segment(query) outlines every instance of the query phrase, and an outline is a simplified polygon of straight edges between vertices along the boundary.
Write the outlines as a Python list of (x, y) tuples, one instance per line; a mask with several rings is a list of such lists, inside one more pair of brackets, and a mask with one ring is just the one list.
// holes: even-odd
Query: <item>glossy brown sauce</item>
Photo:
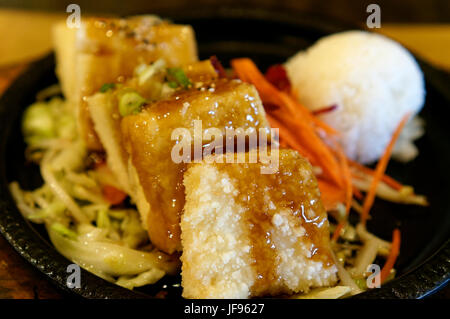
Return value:
[(164, 58), (169, 66), (179, 66), (198, 61), (195, 40), (191, 26), (175, 25), (145, 17), (135, 17), (127, 19), (86, 18), (83, 22), (76, 44), (77, 51), (84, 55), (83, 60), (77, 60), (75, 64), (80, 66), (77, 72), (81, 73), (79, 90), (79, 115), (81, 131), (89, 149), (101, 151), (102, 147), (93, 125), (85, 98), (99, 91), (100, 86), (106, 83), (121, 83), (133, 75), (134, 68), (141, 63), (150, 63), (160, 58)]
[[(277, 254), (277, 248), (272, 238), (274, 227), (272, 220), (274, 214), (284, 209), (290, 209), (296, 223), (295, 227), (303, 227), (306, 233), (302, 240), (306, 245), (311, 245), (311, 259), (323, 262), (325, 268), (331, 266), (333, 262), (330, 252), (327, 215), (321, 202), (317, 184), (309, 163), (294, 151), (280, 150), (280, 163), (278, 172), (274, 174), (260, 174), (260, 164), (215, 164), (217, 168), (230, 176), (236, 184), (239, 194), (234, 198), (245, 210), (244, 217), (248, 230), (248, 234), (251, 244), (252, 265), (256, 274), (256, 280), (252, 288), (252, 295), (259, 295), (267, 291), (272, 287), (276, 287), (279, 280), (277, 276), (277, 268), (279, 261)], [(310, 209), (316, 215), (310, 219), (305, 213)], [(268, 204), (268, 197), (274, 205)]]
[[(255, 89), (250, 85), (236, 81), (218, 80), (204, 90), (194, 89), (180, 92), (169, 98), (150, 105), (138, 115), (125, 117), (122, 121), (122, 130), (126, 147), (131, 156), (133, 164), (137, 170), (140, 182), (144, 190), (145, 196), (151, 207), (147, 222), (150, 239), (158, 248), (170, 253), (181, 248), (179, 223), (181, 212), (184, 206), (185, 198), (183, 182), (183, 175), (186, 168), (186, 163), (174, 163), (171, 158), (171, 151), (175, 144), (171, 137), (173, 130), (180, 128), (186, 128), (190, 130), (193, 138), (193, 120), (202, 120), (202, 129), (213, 127), (218, 128), (224, 132), (226, 127), (246, 129), (252, 127), (257, 129), (261, 127), (269, 128), (262, 106)], [(202, 140), (202, 144), (207, 142)]]
[(183, 66), (183, 69), (186, 75), (190, 80), (193, 84), (194, 88), (200, 88), (204, 84), (211, 82), (219, 76), (209, 58), (208, 60), (204, 60), (199, 62), (193, 63)]

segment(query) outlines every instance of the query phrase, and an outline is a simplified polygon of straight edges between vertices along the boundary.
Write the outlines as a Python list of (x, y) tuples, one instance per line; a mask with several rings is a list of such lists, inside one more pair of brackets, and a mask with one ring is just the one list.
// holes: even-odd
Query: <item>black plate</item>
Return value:
[[(415, 186), (417, 192), (428, 196), (431, 206), (427, 208), (397, 205), (377, 200), (373, 210), (373, 218), (368, 224), (368, 229), (389, 240), (393, 228), (400, 225), (402, 232), (401, 253), (397, 264), (398, 278), (380, 288), (361, 294), (356, 298), (419, 298), (431, 294), (448, 281), (450, 276), (450, 245), (448, 241), (450, 226), (450, 138), (448, 110), (450, 106), (449, 76), (420, 61), (427, 83), (427, 100), (421, 115), (426, 121), (426, 134), (417, 143), (420, 150), (420, 157), (405, 165), (392, 162), (387, 173), (404, 182)], [(82, 272), (82, 288), (73, 290), (66, 288), (67, 267), (71, 262), (64, 258), (50, 245), (45, 231), (23, 219), (12, 200), (7, 186), (9, 182), (17, 179), (24, 188), (32, 189), (42, 182), (36, 166), (25, 164), (23, 139), (20, 130), (20, 120), (23, 110), (35, 100), (36, 93), (57, 81), (54, 72), (54, 56), (50, 56), (36, 62), (9, 88), (0, 101), (0, 231), (18, 252), (62, 289), (90, 298), (141, 298), (152, 297), (162, 290), (167, 290), (167, 297), (180, 297), (181, 288), (172, 286), (180, 282), (179, 277), (167, 277), (157, 284), (133, 292), (109, 283), (85, 271)], [(195, 28), (201, 58), (217, 55), (225, 64), (233, 57), (250, 56), (263, 70), (273, 63), (281, 63), (299, 50), (305, 48), (324, 35), (344, 30), (350, 27), (330, 23), (325, 19), (315, 19), (298, 15), (292, 16), (257, 11), (227, 10), (212, 12), (183, 13), (182, 17), (173, 16), (175, 21), (191, 24)]]

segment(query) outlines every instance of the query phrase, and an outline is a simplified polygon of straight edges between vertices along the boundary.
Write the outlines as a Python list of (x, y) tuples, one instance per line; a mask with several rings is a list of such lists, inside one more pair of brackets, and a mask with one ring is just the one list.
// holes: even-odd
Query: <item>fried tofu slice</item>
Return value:
[(186, 192), (186, 202), (181, 220), (182, 242), (182, 278), (183, 296), (187, 298), (244, 298), (293, 293), (306, 292), (311, 288), (333, 285), (337, 280), (336, 274), (337, 270), (332, 258), (329, 240), (329, 226), (326, 212), (321, 201), (317, 183), (309, 162), (293, 150), (279, 150), (279, 170), (273, 174), (261, 174), (262, 162), (251, 163), (247, 160), (243, 163), (210, 163), (190, 164), (184, 176), (184, 184)]
[[(141, 186), (149, 207), (148, 211), (140, 211), (142, 219), (146, 224), (150, 239), (158, 248), (168, 253), (181, 250), (180, 233), (180, 215), (185, 203), (184, 196), (183, 175), (187, 164), (183, 162), (177, 163), (172, 158), (172, 151), (178, 140), (172, 139), (173, 131), (179, 128), (186, 129), (195, 140), (194, 127), (196, 120), (201, 120), (203, 130), (210, 128), (216, 128), (220, 130), (221, 134), (225, 135), (225, 128), (258, 129), (262, 128), (268, 132), (270, 127), (267, 121), (263, 107), (257, 91), (252, 85), (235, 80), (220, 79), (209, 84), (209, 87), (195, 88), (176, 94), (170, 98), (162, 100), (150, 105), (139, 114), (125, 117), (121, 123), (124, 145), (130, 157), (132, 168), (136, 173), (129, 176), (139, 179), (131, 183)], [(204, 144), (210, 142), (200, 136), (198, 142)]]
[(132, 189), (129, 183), (128, 162), (128, 156), (122, 144), (122, 136), (120, 126), (120, 122), (121, 120), (118, 107), (117, 97), (111, 93), (98, 93), (87, 98), (88, 105), (95, 130), (106, 153), (106, 161), (107, 165), (115, 177), (121, 189), (129, 195), (132, 195)]
[(79, 29), (69, 29), (64, 22), (55, 26), (53, 36), (55, 46), (57, 66), (56, 71), (62, 85), (63, 92), (70, 103), (72, 103), (77, 116), (80, 134), (85, 139), (88, 149), (97, 151), (103, 149), (94, 128), (86, 101), (87, 97), (97, 92), (103, 84), (108, 83), (122, 82), (133, 74), (135, 67), (141, 63), (150, 63), (158, 59), (163, 58), (169, 66), (178, 66), (192, 63), (197, 61), (197, 49), (193, 30), (190, 26), (170, 24), (153, 16), (137, 16), (126, 19), (84, 18)]
[(55, 52), (56, 65), (56, 69), (55, 71), (60, 83), (62, 91), (67, 101), (74, 105), (75, 89), (75, 72), (76, 50), (75, 46), (77, 33), (75, 29), (67, 27), (66, 21), (62, 21), (54, 26), (52, 30), (52, 40)]
[[(133, 183), (135, 172), (129, 172), (128, 161), (128, 155), (123, 146), (122, 135), (120, 124), (122, 118), (119, 112), (119, 101), (121, 92), (130, 91), (135, 91), (149, 101), (161, 99), (175, 93), (175, 89), (168, 92), (161, 89), (165, 82), (164, 70), (161, 70), (146, 81), (142, 83), (138, 76), (133, 77), (128, 80), (118, 89), (111, 89), (106, 92), (99, 92), (87, 98), (86, 100), (96, 133), (106, 153), (107, 165), (115, 176), (123, 191), (130, 195), (132, 198), (143, 211), (148, 209), (141, 197), (142, 192), (139, 184)], [(181, 68), (194, 85), (208, 83), (215, 80), (218, 76), (210, 60), (205, 60), (185, 65)], [(128, 176), (132, 174), (131, 178)]]

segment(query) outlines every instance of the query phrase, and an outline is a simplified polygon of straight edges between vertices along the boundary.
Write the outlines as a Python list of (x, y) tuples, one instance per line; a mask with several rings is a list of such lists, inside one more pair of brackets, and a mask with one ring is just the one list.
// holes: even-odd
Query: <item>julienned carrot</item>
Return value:
[(394, 229), (393, 233), (393, 237), (391, 245), (391, 249), (388, 257), (385, 264), (382, 269), (380, 275), (381, 284), (382, 283), (386, 280), (395, 264), (395, 263), (400, 251), (401, 238), (401, 234), (399, 229)]
[(267, 81), (254, 64), (250, 59), (244, 58), (240, 59), (233, 59), (231, 62), (233, 69), (241, 80), (247, 82), (253, 83), (257, 88), (259, 93), (262, 100), (272, 104), (279, 105), (279, 91), (272, 84)]
[(271, 127), (279, 129), (280, 140), (279, 141), (280, 145), (284, 147), (288, 147), (298, 151), (301, 155), (307, 158), (313, 166), (317, 166), (318, 164), (313, 155), (308, 152), (296, 139), (295, 133), (290, 132), (289, 128), (283, 126), (281, 122), (280, 122), (270, 114), (266, 113), (267, 118)]
[(285, 128), (278, 120), (271, 115), (270, 114), (266, 114), (266, 115), (271, 126), (272, 127), (277, 128), (279, 129), (280, 139), (280, 143), (283, 142), (289, 146), (290, 147), (296, 150), (303, 156), (309, 159), (312, 165), (316, 164), (316, 162), (313, 155), (311, 154), (302, 146), (300, 144), (296, 139), (295, 135), (288, 130), (290, 129)]
[[(391, 177), (387, 175), (383, 175), (382, 180), (385, 183), (389, 186), (396, 190), (398, 190), (402, 189), (403, 185)], [(367, 174), (372, 176), (375, 174), (374, 170), (373, 170), (354, 161), (350, 160), (348, 160), (349, 164), (359, 170)]]
[[(262, 100), (265, 105), (274, 105), (279, 108), (266, 111), (271, 126), (279, 128), (280, 144), (295, 149), (310, 160), (312, 164), (321, 168), (323, 173), (317, 176), (322, 199), (327, 210), (335, 209), (338, 203), (345, 203), (347, 215), (349, 212), (353, 197), (363, 199), (360, 191), (354, 188), (351, 182), (352, 175), (349, 166), (372, 176), (372, 182), (364, 200), (361, 221), (365, 224), (374, 201), (378, 184), (381, 180), (391, 187), (399, 191), (403, 186), (395, 180), (384, 174), (394, 145), (400, 132), (409, 117), (404, 117), (395, 131), (383, 155), (379, 161), (375, 170), (373, 170), (355, 162), (348, 160), (340, 146), (331, 147), (324, 142), (334, 139), (329, 139), (338, 133), (323, 122), (297, 101), (296, 97), (280, 90), (268, 81), (251, 60), (246, 58), (232, 60), (231, 64), (235, 72), (242, 81), (252, 83), (257, 89)], [(339, 231), (334, 236), (339, 237)]]
[(346, 220), (342, 220), (344, 221), (339, 222), (333, 234), (331, 239), (333, 242), (337, 241), (342, 231), (346, 224)]
[(361, 219), (362, 224), (365, 225), (371, 208), (373, 204), (376, 194), (377, 187), (384, 174), (392, 152), (392, 150), (404, 126), (410, 117), (408, 112), (402, 119), (393, 134), (391, 139), (386, 148), (382, 156), (378, 162), (373, 177), (369, 190), (366, 195), (363, 205), (363, 210), (362, 214)]
[(315, 125), (318, 129), (319, 131), (322, 130), (326, 133), (330, 135), (339, 135), (339, 132), (337, 131), (321, 120), (316, 116), (308, 109), (304, 106), (298, 102), (298, 96), (294, 93), (292, 93), (292, 96), (288, 95), (296, 106), (296, 107), (302, 111), (304, 115), (308, 117)]
[(327, 134), (334, 135), (338, 134), (337, 131), (332, 128), (311, 113), (308, 109), (298, 102), (296, 97), (293, 97), (284, 92), (280, 92), (282, 101), (287, 105), (289, 110), (295, 110), (295, 112), (291, 114), (297, 118), (301, 116), (305, 117), (308, 121), (316, 126), (315, 129), (320, 129), (327, 133)]
[(360, 190), (357, 188), (353, 186), (353, 194), (356, 199), (362, 200), (363, 198), (363, 196)]
[(331, 183), (320, 178), (317, 178), (318, 183), (321, 194), (321, 198), (325, 208), (327, 211), (334, 210), (339, 203), (345, 202), (345, 192), (339, 187)]
[[(315, 123), (321, 124), (307, 109), (299, 104), (290, 96), (284, 92), (280, 91), (267, 80), (250, 59), (243, 58), (232, 60), (231, 63), (238, 76), (244, 81), (250, 82), (255, 86), (259, 93), (263, 103), (267, 103), (277, 105), (279, 109), (271, 113), (277, 117), (280, 123), (294, 135), (294, 140), (289, 136), (282, 136), (286, 130), (280, 131), (280, 138), (289, 139), (291, 144), (296, 139), (301, 145), (303, 150), (310, 154), (309, 160), (318, 164), (322, 169), (325, 176), (338, 185), (342, 185), (342, 178), (339, 174), (339, 166), (333, 154), (319, 136), (316, 130)], [(324, 123), (322, 129), (328, 129)]]
[(288, 109), (292, 115), (297, 116), (300, 114), (305, 116), (309, 119), (313, 121), (313, 123), (326, 132), (330, 134), (336, 134), (337, 132), (319, 119), (311, 114), (311, 112), (299, 103), (288, 94), (279, 90), (266, 79), (253, 62), (253, 61), (247, 58), (240, 58), (238, 59), (233, 59), (231, 62), (233, 69), (241, 80), (247, 82), (252, 83), (257, 89), (263, 102), (276, 105), (283, 109)]
[(313, 157), (308, 159), (322, 168), (325, 175), (329, 177), (331, 181), (333, 181), (339, 185), (343, 185), (342, 177), (339, 174), (340, 168), (338, 163), (330, 149), (317, 134), (309, 123), (304, 120), (300, 120), (296, 118), (291, 117), (286, 113), (278, 110), (271, 113), (275, 116), (290, 129), (301, 143), (305, 150), (307, 150)]

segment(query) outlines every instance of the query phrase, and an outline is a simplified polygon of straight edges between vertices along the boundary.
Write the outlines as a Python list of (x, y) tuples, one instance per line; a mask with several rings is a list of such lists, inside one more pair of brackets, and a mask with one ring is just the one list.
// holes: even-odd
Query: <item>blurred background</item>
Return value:
[(373, 29), (396, 39), (433, 64), (450, 70), (450, 0), (377, 0), (274, 0), (159, 0), (145, 1), (137, 0), (117, 1), (99, 0), (95, 1), (83, 0), (72, 0), (68, 1), (52, 0), (31, 1), (21, 0), (0, 0), (0, 67), (31, 60), (47, 52), (51, 48), (50, 27), (55, 20), (67, 17), (66, 8), (70, 3), (77, 3), (81, 8), (81, 14), (128, 15), (132, 14), (153, 13), (165, 16), (181, 15), (187, 12), (199, 14), (212, 9), (216, 11), (230, 9), (271, 10), (271, 12), (288, 12), (293, 18), (297, 15), (308, 16), (321, 16), (324, 20), (337, 21), (351, 25), (364, 27), (368, 14), (365, 10), (370, 3), (377, 3), (381, 9), (381, 29)]
[[(369, 1), (345, 0), (153, 0), (145, 1), (135, 0), (119, 1), (97, 0), (74, 0), (68, 1), (46, 0), (36, 1), (14, 0), (0, 0), (0, 95), (21, 71), (32, 61), (48, 53), (52, 48), (50, 30), (54, 22), (67, 17), (66, 8), (70, 3), (77, 3), (81, 8), (81, 15), (125, 15), (151, 13), (163, 16), (181, 16), (189, 12), (199, 15), (224, 10), (263, 10), (273, 12), (287, 13), (294, 19), (312, 16), (320, 17), (321, 21), (336, 21), (350, 26), (366, 28), (367, 6), (373, 2), (381, 7), (381, 28), (372, 30), (392, 37), (403, 44), (417, 55), (431, 64), (443, 70), (450, 71), (450, 0), (373, 0)], [(36, 271), (17, 255), (1, 236), (0, 239), (0, 298), (60, 298), (60, 293), (54, 288)], [(450, 298), (450, 287), (434, 297)]]

